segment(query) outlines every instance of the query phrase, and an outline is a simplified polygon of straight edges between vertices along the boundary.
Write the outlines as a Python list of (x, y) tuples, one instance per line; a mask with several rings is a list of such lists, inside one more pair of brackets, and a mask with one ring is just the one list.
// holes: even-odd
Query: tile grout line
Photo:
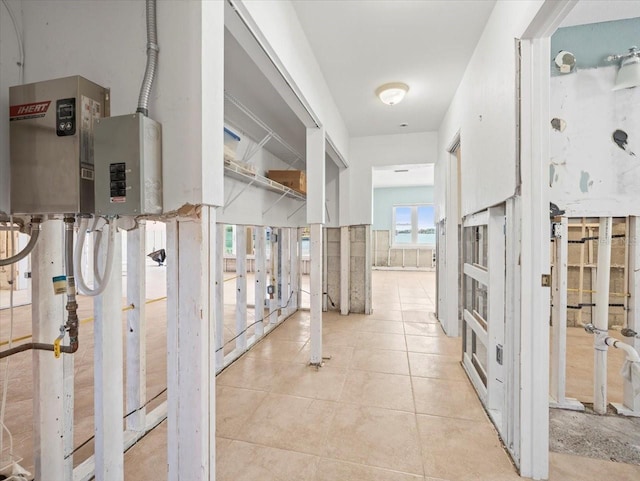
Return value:
[(411, 365), (409, 357), (409, 351), (406, 336), (407, 336), (405, 323), (402, 297), (400, 295), (400, 289), (398, 285), (398, 294), (400, 297), (400, 302), (402, 317), (405, 345), (406, 348), (405, 352), (407, 363), (409, 370), (409, 375), (413, 405), (413, 411), (414, 423), (416, 431), (417, 441), (419, 445), (420, 460), (420, 464), (422, 468), (422, 472), (423, 480), (426, 479), (426, 472), (424, 464), (424, 454), (419, 428), (417, 414), (417, 407), (415, 397), (415, 391), (413, 381), (411, 374)]

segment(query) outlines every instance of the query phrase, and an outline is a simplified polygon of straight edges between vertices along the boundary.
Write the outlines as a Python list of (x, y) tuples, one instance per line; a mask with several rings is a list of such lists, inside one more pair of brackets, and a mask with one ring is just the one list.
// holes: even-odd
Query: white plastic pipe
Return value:
[[(81, 260), (88, 222), (88, 218), (81, 218), (78, 229), (78, 236), (74, 253), (75, 276), (78, 289), (82, 294), (90, 296), (97, 296), (103, 293), (107, 285), (110, 278), (113, 264), (113, 258), (114, 246), (117, 228), (117, 220), (113, 219), (109, 226), (109, 231), (107, 249), (107, 257), (104, 269), (104, 276), (99, 276), (99, 268), (96, 262), (94, 266), (94, 273), (96, 273), (96, 285), (94, 289), (90, 289), (87, 285), (83, 276)], [(99, 237), (94, 248), (97, 252), (99, 248)]]
[(625, 351), (628, 360), (632, 362), (640, 362), (640, 356), (636, 350), (632, 346), (612, 337), (607, 336), (604, 341), (606, 345)]
[[(612, 228), (612, 217), (607, 217), (600, 218), (597, 272), (594, 325), (598, 332), (604, 333), (608, 332), (609, 302)], [(607, 408), (607, 343), (598, 343), (597, 336), (594, 342), (594, 411), (598, 414), (606, 414)]]

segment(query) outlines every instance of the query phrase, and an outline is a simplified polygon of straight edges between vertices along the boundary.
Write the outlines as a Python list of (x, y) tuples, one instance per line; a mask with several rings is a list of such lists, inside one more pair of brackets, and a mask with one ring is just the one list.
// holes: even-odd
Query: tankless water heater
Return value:
[(79, 76), (64, 78), (10, 87), (10, 130), (11, 212), (15, 214), (39, 214), (94, 213), (94, 126), (99, 118), (109, 116), (110, 107), (109, 90)]

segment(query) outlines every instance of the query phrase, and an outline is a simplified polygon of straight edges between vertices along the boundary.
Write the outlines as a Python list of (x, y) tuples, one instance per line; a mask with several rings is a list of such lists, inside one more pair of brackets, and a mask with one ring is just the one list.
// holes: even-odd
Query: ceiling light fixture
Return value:
[(636, 46), (629, 48), (628, 54), (616, 55), (611, 55), (606, 59), (609, 61), (613, 61), (622, 60), (620, 64), (620, 68), (617, 74), (615, 85), (612, 90), (615, 91), (640, 86), (640, 52)]
[(399, 82), (394, 82), (382, 85), (376, 89), (375, 93), (380, 99), (384, 103), (388, 105), (394, 105), (400, 103), (404, 98), (410, 87), (407, 84)]

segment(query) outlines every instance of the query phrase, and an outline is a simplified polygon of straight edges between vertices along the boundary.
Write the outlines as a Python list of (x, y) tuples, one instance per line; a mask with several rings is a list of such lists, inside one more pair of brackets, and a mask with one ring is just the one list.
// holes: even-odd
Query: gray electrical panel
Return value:
[(11, 212), (15, 214), (45, 214), (94, 213), (94, 127), (98, 119), (109, 116), (110, 107), (109, 90), (79, 76), (64, 78), (10, 87), (10, 140)]
[(108, 118), (98, 120), (95, 132), (95, 159), (96, 171), (95, 194), (95, 214), (100, 215), (137, 215), (162, 213), (161, 139), (161, 125), (141, 114), (138, 113)]

